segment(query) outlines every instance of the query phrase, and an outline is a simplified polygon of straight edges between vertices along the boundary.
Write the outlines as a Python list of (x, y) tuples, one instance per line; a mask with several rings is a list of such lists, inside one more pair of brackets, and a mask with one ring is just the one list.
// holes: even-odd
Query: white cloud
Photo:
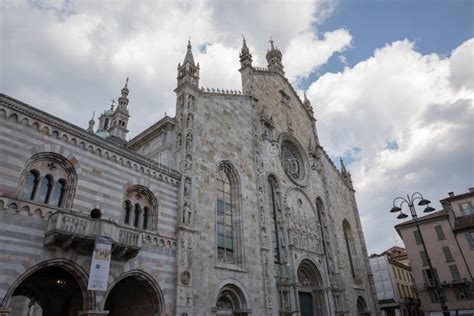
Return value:
[[(324, 62), (334, 46), (334, 37), (316, 39), (308, 30), (315, 24), (325, 19), (338, 3), (330, 0), (258, 1), (118, 1), (112, 5), (105, 1), (7, 1), (2, 1), (2, 60), (2, 74), (0, 81), (1, 91), (85, 128), (93, 110), (100, 111), (109, 107), (110, 99), (118, 97), (125, 78), (129, 76), (131, 118), (129, 127), (133, 136), (160, 118), (164, 112), (173, 115), (176, 66), (184, 57), (187, 38), (191, 36), (195, 58), (201, 64), (201, 85), (229, 89), (241, 89), (238, 56), (241, 45), (241, 34), (245, 34), (256, 64), (262, 66), (266, 65), (265, 55), (270, 35), (284, 52), (294, 37), (303, 34), (318, 44), (310, 47), (321, 51), (321, 59), (312, 57), (304, 63), (309, 69)], [(197, 49), (206, 44), (207, 48), (204, 54)], [(63, 102), (61, 109), (57, 102)]]
[(287, 76), (293, 81), (306, 78), (319, 66), (324, 65), (335, 52), (340, 52), (350, 47), (352, 37), (348, 31), (344, 29), (339, 29), (334, 31), (325, 33), (322, 39), (317, 38), (313, 31), (308, 30), (297, 35), (291, 40), (284, 54), (284, 62)]
[[(394, 241), (390, 239), (380, 240), (380, 235), (389, 231), (396, 235), (393, 227), (398, 221), (388, 211), (395, 196), (420, 190), (439, 207), (438, 200), (446, 196), (447, 191), (465, 192), (473, 183), (474, 175), (473, 155), (474, 115), (472, 79), (472, 69), (467, 70), (472, 53), (472, 40), (467, 41), (453, 51), (452, 56), (446, 59), (435, 54), (423, 55), (417, 52), (412, 42), (405, 40), (395, 42), (375, 51), (374, 56), (338, 73), (329, 73), (322, 76), (310, 86), (308, 94), (316, 108), (316, 114), (321, 142), (332, 155), (338, 155), (355, 146), (362, 148), (357, 154), (358, 160), (350, 165), (356, 187), (359, 206), (370, 250), (382, 251)], [(387, 141), (397, 143), (397, 150), (387, 148)]]

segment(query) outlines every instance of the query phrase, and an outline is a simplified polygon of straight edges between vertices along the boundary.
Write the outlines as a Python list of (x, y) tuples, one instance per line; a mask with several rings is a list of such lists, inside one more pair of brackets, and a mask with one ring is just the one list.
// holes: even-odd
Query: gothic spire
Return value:
[(249, 52), (249, 48), (247, 47), (246, 40), (244, 35), (242, 35), (243, 41), (243, 45), (241, 51), (241, 55), (246, 54), (250, 53)]
[(341, 156), (340, 157), (340, 162), (341, 170), (341, 174), (345, 175), (343, 174), (347, 173), (347, 169), (346, 168), (343, 160)]
[(243, 44), (241, 50), (240, 56), (240, 60), (241, 66), (242, 68), (248, 65), (251, 66), (252, 66), (252, 55), (251, 55), (248, 47), (247, 46), (245, 37), (242, 35), (243, 40)]
[(187, 50), (183, 64), (187, 64), (185, 63), (188, 62), (192, 65), (195, 66), (195, 64), (192, 52), (192, 46), (190, 40), (190, 38), (188, 41)]
[(352, 181), (351, 174), (346, 168), (343, 161), (342, 157), (340, 157), (341, 170), (341, 174), (344, 180), (349, 187), (349, 188), (353, 189), (353, 185)]
[(303, 104), (306, 106), (310, 106), (311, 104), (308, 98), (307, 99), (306, 89), (304, 92), (304, 99)]

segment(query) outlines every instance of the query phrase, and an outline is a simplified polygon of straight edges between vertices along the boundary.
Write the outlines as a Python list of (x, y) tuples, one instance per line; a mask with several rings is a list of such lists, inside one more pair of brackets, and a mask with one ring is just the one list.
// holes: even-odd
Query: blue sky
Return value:
[[(425, 54), (435, 53), (447, 57), (453, 49), (468, 39), (474, 36), (474, 1), (470, 0), (363, 0), (341, 0), (330, 16), (321, 23), (314, 25), (315, 32), (322, 34), (338, 28), (348, 29), (352, 36), (352, 46), (344, 51), (333, 55), (326, 63), (316, 70), (306, 79), (298, 83), (299, 88), (306, 89), (323, 74), (330, 72), (341, 72), (346, 67), (350, 67), (372, 56), (375, 49), (380, 48), (388, 43), (399, 40), (407, 39), (414, 42), (418, 52)], [(340, 155), (347, 166), (358, 159), (353, 154), (359, 152), (348, 149)], [(387, 148), (394, 150), (398, 147), (395, 140), (387, 140)], [(339, 157), (332, 156), (334, 163), (340, 168)]]
[(350, 31), (353, 38), (353, 47), (341, 53), (333, 55), (328, 62), (315, 72), (306, 80), (300, 83), (300, 87), (304, 89), (321, 75), (327, 72), (335, 72), (342, 71), (345, 65), (340, 61), (339, 56), (344, 55), (348, 66), (351, 66), (371, 56), (375, 49), (382, 47), (386, 44), (398, 40), (407, 39), (414, 41), (418, 51), (425, 54), (434, 53), (446, 56), (456, 47), (474, 35), (474, 1), (468, 0), (340, 0), (336, 8), (329, 17), (320, 24), (315, 25), (315, 29), (320, 33), (328, 32), (337, 28), (344, 28)]

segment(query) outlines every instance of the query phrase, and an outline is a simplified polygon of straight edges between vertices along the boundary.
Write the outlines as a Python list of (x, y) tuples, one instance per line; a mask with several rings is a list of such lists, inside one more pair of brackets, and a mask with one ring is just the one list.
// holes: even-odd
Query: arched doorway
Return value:
[(300, 316), (321, 316), (326, 315), (324, 288), (321, 275), (314, 263), (307, 259), (305, 259), (300, 264), (297, 271), (298, 285), (298, 293)]
[(370, 312), (368, 310), (367, 304), (365, 300), (362, 296), (359, 296), (357, 300), (357, 306), (358, 314), (361, 316), (365, 316), (370, 315)]
[(158, 285), (154, 282), (152, 278), (140, 272), (131, 272), (119, 279), (119, 281), (112, 286), (105, 302), (104, 309), (105, 310), (109, 311), (109, 316), (155, 316), (160, 315), (163, 311), (163, 297)]
[(245, 297), (240, 289), (236, 286), (232, 284), (223, 286), (219, 293), (216, 304), (216, 315), (223, 316), (247, 316), (249, 311), (247, 307), (247, 303)]
[(39, 269), (28, 276), (15, 288), (11, 296), (10, 305), (12, 309), (11, 315), (37, 315), (60, 316), (76, 316), (83, 306), (83, 300), (81, 287), (73, 275), (64, 269), (58, 266), (49, 266), (44, 268)]

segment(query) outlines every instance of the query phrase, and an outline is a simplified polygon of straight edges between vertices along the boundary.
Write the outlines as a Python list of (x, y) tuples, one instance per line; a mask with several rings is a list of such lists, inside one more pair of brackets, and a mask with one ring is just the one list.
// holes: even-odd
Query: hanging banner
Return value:
[(107, 290), (109, 271), (111, 258), (112, 238), (102, 237), (98, 236), (100, 237), (96, 237), (93, 255), (90, 270), (88, 284), (88, 290), (106, 291)]

